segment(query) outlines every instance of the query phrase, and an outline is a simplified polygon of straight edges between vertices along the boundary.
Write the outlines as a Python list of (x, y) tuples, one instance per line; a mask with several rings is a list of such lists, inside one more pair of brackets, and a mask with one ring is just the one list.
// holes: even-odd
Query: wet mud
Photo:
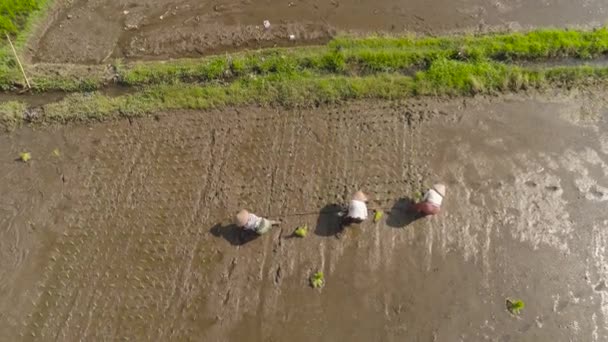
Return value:
[[(167, 113), (156, 118), (80, 126), (51, 127), (38, 131), (27, 128), (0, 137), (0, 340), (23, 340), (338, 341), (605, 341), (608, 337), (607, 255), (608, 145), (608, 107), (601, 91), (466, 99), (410, 101), (406, 103), (366, 102), (307, 110), (287, 110), (251, 107), (219, 111)], [(386, 217), (378, 223), (367, 222), (339, 231), (335, 213), (353, 191), (360, 188), (371, 194), (370, 208), (383, 209)], [(419, 220), (404, 211), (412, 194), (441, 179), (449, 188), (442, 215)], [(243, 236), (230, 222), (231, 215), (242, 207), (284, 222), (265, 236)], [(506, 298), (523, 299), (527, 306), (518, 317), (506, 311)], [(311, 273), (323, 270), (327, 284), (320, 290), (308, 286)], [(306, 238), (295, 238), (292, 233), (301, 224), (309, 224), (310, 232)], [(28, 165), (13, 160), (26, 149), (33, 154)]]
[[(516, 30), (549, 26), (558, 27), (571, 26), (596, 27), (603, 24), (608, 10), (605, 1), (599, 0), (566, 1), (562, 0), (432, 0), (399, 1), (395, 0), (368, 1), (342, 0), (322, 1), (284, 0), (268, 0), (261, 2), (239, 1), (151, 0), (138, 1), (115, 0), (57, 1), (58, 7), (43, 25), (30, 51), (34, 61), (70, 63), (101, 63), (114, 58), (137, 59), (162, 59), (213, 54), (238, 50), (277, 46), (287, 46), (323, 43), (338, 33), (364, 34), (377, 33), (402, 34), (406, 32), (433, 34), (460, 31)], [(266, 29), (263, 24), (264, 20), (270, 21), (270, 28)]]

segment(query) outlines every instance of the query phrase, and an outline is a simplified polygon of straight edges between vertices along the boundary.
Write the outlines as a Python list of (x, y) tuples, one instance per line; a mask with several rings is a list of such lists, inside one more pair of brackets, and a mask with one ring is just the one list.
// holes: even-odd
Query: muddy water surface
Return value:
[[(602, 341), (608, 338), (607, 254), (608, 140), (606, 133), (606, 107), (598, 93), (399, 103), (371, 102), (301, 111), (249, 108), (212, 112), (168, 113), (152, 120), (20, 131), (0, 137), (0, 255), (0, 337), (4, 340), (65, 340), (322, 341)], [(358, 187), (372, 194), (371, 208), (384, 208), (387, 217), (378, 223), (367, 222), (339, 233), (332, 210)], [(450, 186), (442, 215), (418, 221), (404, 211), (407, 196), (440, 179)], [(241, 206), (284, 221), (282, 227), (252, 241), (241, 239), (228, 219)], [(505, 311), (505, 298), (523, 299), (527, 306), (519, 318)], [(321, 269), (328, 284), (321, 290), (310, 289), (307, 277)], [(305, 240), (291, 237), (294, 227), (308, 223), (312, 231)], [(31, 151), (34, 159), (28, 164), (13, 161), (20, 151)]]
[[(492, 28), (513, 29), (553, 26), (576, 26), (595, 27), (604, 23), (608, 8), (604, 0), (421, 0), (387, 0), (373, 1), (339, 0), (324, 1), (310, 0), (223, 1), (175, 0), (84, 0), (68, 1), (57, 1), (62, 9), (54, 14), (44, 28), (40, 42), (31, 48), (35, 61), (90, 63), (99, 63), (115, 57), (135, 59), (157, 59), (205, 55), (240, 49), (319, 43), (326, 41), (339, 32), (372, 33), (376, 32), (399, 33), (409, 32), (436, 33), (455, 31), (485, 31)], [(269, 20), (271, 24), (269, 30), (263, 27), (263, 20)], [(294, 41), (289, 39), (290, 34), (296, 36)]]

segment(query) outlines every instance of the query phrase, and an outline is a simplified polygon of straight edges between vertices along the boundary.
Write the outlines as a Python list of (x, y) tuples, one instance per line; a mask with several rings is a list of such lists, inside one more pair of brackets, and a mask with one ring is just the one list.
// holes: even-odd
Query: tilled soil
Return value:
[[(112, 58), (153, 59), (206, 55), (242, 49), (320, 43), (341, 32), (360, 33), (392, 33), (417, 32), (429, 34), (457, 31), (485, 31), (497, 29), (521, 29), (550, 26), (577, 26), (594, 27), (604, 23), (608, 8), (603, 0), (415, 0), (385, 0), (373, 1), (339, 0), (324, 1), (316, 0), (267, 0), (260, 2), (242, 1), (158, 0), (57, 0), (59, 10), (53, 12), (48, 22), (42, 25), (41, 39), (30, 48), (35, 61), (83, 63), (100, 63)], [(263, 20), (270, 20), (270, 29), (264, 29)]]
[[(394, 103), (364, 102), (311, 110), (285, 110), (249, 107), (222, 111), (169, 113), (148, 119), (81, 126), (48, 128), (36, 132), (28, 128), (0, 137), (0, 211), (0, 339), (7, 340), (311, 341), (602, 341), (608, 339), (607, 244), (608, 157), (607, 108), (598, 93)], [(371, 195), (370, 208), (385, 209), (386, 218), (339, 231), (335, 211), (359, 187)], [(412, 193), (437, 181), (445, 182), (449, 189), (443, 212), (438, 217), (417, 220), (405, 210)], [(233, 213), (242, 207), (284, 222), (281, 227), (253, 240), (243, 238), (229, 222)], [(511, 315), (505, 308), (506, 298), (523, 299), (527, 305), (520, 316)], [(316, 271), (325, 272), (326, 287), (312, 290), (307, 279)], [(307, 238), (293, 238), (293, 229), (305, 223), (312, 229)], [(12, 160), (22, 151), (32, 151), (33, 160), (27, 164)]]

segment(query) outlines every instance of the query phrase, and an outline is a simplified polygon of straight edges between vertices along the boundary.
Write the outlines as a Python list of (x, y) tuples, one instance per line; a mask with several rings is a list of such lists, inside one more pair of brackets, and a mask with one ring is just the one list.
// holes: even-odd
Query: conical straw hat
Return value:
[(439, 193), (442, 197), (445, 197), (446, 191), (446, 186), (442, 184), (435, 184), (434, 186), (433, 184), (433, 189)]
[(357, 191), (353, 196), (353, 200), (365, 202), (369, 201), (368, 200), (367, 196), (361, 191)]
[(235, 219), (235, 224), (240, 227), (244, 227), (247, 223), (249, 218), (249, 213), (247, 210), (243, 209), (236, 214)]

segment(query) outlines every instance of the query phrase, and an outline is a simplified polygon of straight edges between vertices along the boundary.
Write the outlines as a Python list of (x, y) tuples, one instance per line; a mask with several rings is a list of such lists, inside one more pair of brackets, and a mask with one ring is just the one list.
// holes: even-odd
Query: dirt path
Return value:
[[(416, 102), (405, 104), (377, 102), (301, 111), (247, 108), (205, 113), (172, 113), (150, 120), (46, 129), (38, 132), (25, 129), (0, 138), (0, 211), (0, 340), (127, 340), (282, 341), (484, 341), (602, 341), (608, 338), (607, 237), (608, 163), (607, 109), (598, 93), (587, 94)], [(359, 187), (374, 195), (371, 206), (394, 208), (382, 223), (366, 223), (336, 236), (336, 217), (323, 213)], [(399, 199), (438, 179), (450, 185), (445, 211), (440, 217), (412, 222)], [(240, 207), (285, 219), (283, 227), (253, 241), (242, 243), (228, 223), (229, 216)], [(506, 297), (522, 298), (528, 305), (519, 319), (505, 311)], [(308, 287), (308, 276), (316, 270), (324, 270), (328, 284), (319, 292)], [(289, 238), (293, 228), (305, 222), (315, 231), (305, 239)], [(21, 150), (31, 150), (34, 160), (26, 165), (12, 160)], [(56, 147), (62, 152), (60, 158), (51, 154)]]
[[(371, 33), (376, 32), (401, 33), (408, 32), (435, 33), (466, 30), (485, 31), (492, 28), (513, 29), (535, 27), (579, 25), (593, 27), (603, 24), (608, 8), (603, 0), (489, 0), (392, 0), (370, 1), (342, 0), (321, 1), (315, 0), (267, 0), (262, 2), (242, 1), (156, 0), (129, 1), (125, 0), (77, 0), (66, 2), (63, 10), (54, 15), (39, 43), (32, 47), (34, 61), (88, 63), (100, 63), (116, 57), (135, 59), (164, 59), (176, 57), (197, 56), (240, 49), (317, 43), (327, 41), (337, 32)], [(267, 31), (263, 26), (263, 20), (269, 20), (272, 26)], [(295, 35), (295, 40), (290, 42), (289, 35)]]

